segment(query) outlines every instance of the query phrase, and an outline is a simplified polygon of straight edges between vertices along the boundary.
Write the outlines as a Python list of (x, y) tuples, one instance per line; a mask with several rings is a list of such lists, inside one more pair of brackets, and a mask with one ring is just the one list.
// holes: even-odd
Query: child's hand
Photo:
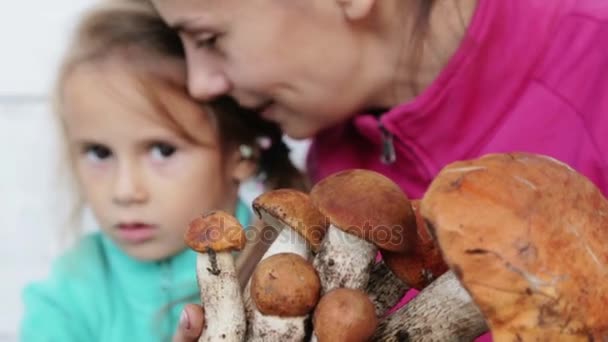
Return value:
[(187, 304), (183, 310), (177, 330), (173, 338), (173, 342), (186, 342), (197, 341), (202, 332), (204, 324), (204, 314), (201, 306), (193, 304)]

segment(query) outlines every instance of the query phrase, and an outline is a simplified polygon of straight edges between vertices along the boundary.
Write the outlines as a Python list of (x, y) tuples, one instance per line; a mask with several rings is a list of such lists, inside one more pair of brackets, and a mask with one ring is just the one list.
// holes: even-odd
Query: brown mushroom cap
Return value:
[[(289, 189), (280, 189), (267, 192), (257, 197), (254, 201), (252, 206), (257, 215), (262, 219), (262, 212), (266, 212), (280, 222), (290, 227), (304, 237), (309, 244), (312, 250), (317, 251), (325, 234), (328, 225), (328, 221), (312, 203), (308, 195), (300, 191)], [(271, 224), (273, 222), (266, 222)]]
[(564, 164), (547, 157), (521, 153), (488, 155), (476, 160), (453, 163), (444, 168), (432, 183), (422, 202), (421, 211), (433, 227), (446, 261), (470, 293), (488, 321), (496, 340), (531, 340), (544, 341), (605, 339), (608, 335), (608, 202), (591, 182)]
[(315, 334), (319, 342), (350, 342), (367, 341), (374, 333), (378, 323), (374, 306), (366, 293), (360, 290), (345, 288), (338, 288), (329, 292), (321, 298), (314, 313), (313, 319), (313, 323)]
[(356, 169), (339, 172), (324, 179), (315, 185), (311, 191), (310, 196), (312, 201), (335, 227), (373, 243), (381, 249), (399, 252), (404, 252), (411, 249), (411, 242), (408, 237), (416, 235), (415, 217), (408, 199), (396, 183), (377, 172)]
[(419, 200), (411, 201), (413, 211), (416, 215), (417, 233), (412, 252), (398, 253), (387, 251), (382, 251), (382, 257), (388, 268), (407, 285), (419, 290), (423, 289), (435, 279), (447, 271), (448, 267), (442, 257), (441, 252), (429, 230), (424, 219), (420, 213), (419, 208)]
[(257, 267), (251, 279), (251, 295), (258, 310), (263, 314), (284, 317), (293, 317), (306, 315), (314, 308), (319, 299), (321, 286), (319, 278), (311, 263), (295, 253), (279, 253), (264, 259)]
[(208, 252), (208, 248), (216, 252), (229, 251), (238, 251), (242, 250), (246, 242), (246, 236), (243, 228), (236, 218), (226, 212), (220, 211), (214, 211), (195, 219), (191, 222), (184, 236), (185, 243), (192, 249), (200, 253), (204, 253)]

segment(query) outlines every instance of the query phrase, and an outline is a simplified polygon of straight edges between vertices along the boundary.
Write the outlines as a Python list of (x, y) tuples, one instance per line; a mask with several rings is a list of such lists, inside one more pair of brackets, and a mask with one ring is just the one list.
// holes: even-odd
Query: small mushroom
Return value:
[(195, 219), (191, 222), (185, 235), (185, 242), (192, 249), (198, 252), (196, 271), (200, 292), (201, 300), (205, 307), (204, 314), (205, 326), (199, 341), (244, 341), (246, 326), (243, 303), (234, 263), (232, 252), (241, 250), (244, 246), (246, 241), (245, 234), (241, 225), (233, 216), (221, 211), (216, 211)]
[(433, 227), (446, 261), (482, 311), (490, 326), (494, 340), (500, 341), (604, 341), (608, 339), (608, 208), (608, 202), (596, 186), (583, 176), (564, 164), (548, 157), (523, 153), (488, 155), (478, 159), (453, 163), (444, 168), (432, 183), (422, 202), (421, 211)]
[(418, 294), (413, 300), (390, 315), (381, 320), (371, 341), (386, 342), (412, 341), (423, 342), (445, 341), (450, 342), (471, 341), (488, 329), (481, 313), (469, 295), (452, 272), (446, 272)]
[(328, 342), (362, 342), (366, 341), (371, 337), (375, 330), (378, 322), (376, 316), (374, 306), (367, 296), (367, 294), (360, 290), (345, 288), (339, 288), (330, 291), (322, 297), (318, 304), (313, 317), (314, 335), (311, 341)]
[(315, 257), (313, 263), (321, 280), (323, 294), (335, 288), (342, 287), (365, 289), (369, 280), (370, 270), (374, 262), (378, 248), (398, 252), (408, 251), (412, 247), (408, 238), (415, 235), (415, 218), (407, 197), (395, 183), (379, 173), (363, 170), (348, 170), (331, 175), (314, 186), (310, 195), (312, 202), (330, 220), (330, 226), (319, 252)]
[(421, 290), (448, 270), (448, 268), (443, 259), (440, 251), (424, 219), (419, 211), (419, 200), (411, 201), (413, 211), (416, 217), (417, 234), (413, 238), (414, 243), (412, 250), (405, 253), (398, 253), (387, 251), (381, 252), (384, 261), (390, 270), (396, 274), (404, 283), (413, 288)]
[(255, 199), (252, 206), (259, 218), (276, 229), (278, 236), (272, 244), (262, 259), (278, 253), (295, 253), (308, 260), (311, 251), (317, 251), (325, 235), (328, 224), (326, 219), (312, 203), (308, 195), (299, 191), (290, 189), (281, 189), (263, 193)]
[[(318, 249), (327, 229), (328, 223), (326, 219), (312, 203), (308, 195), (297, 190), (285, 189), (281, 189), (263, 193), (255, 199), (252, 205), (255, 213), (273, 230), (264, 230), (278, 236), (262, 256), (261, 261), (279, 253), (294, 253), (308, 260), (313, 252)], [(253, 336), (252, 323), (254, 317), (254, 306), (250, 298), (251, 282), (247, 282), (244, 292), (244, 302), (248, 324), (247, 337)], [(248, 263), (258, 262), (258, 260), (247, 260)]]
[(320, 293), (320, 281), (312, 265), (301, 256), (291, 253), (280, 253), (264, 259), (257, 267), (252, 277), (251, 286), (251, 297), (255, 305), (251, 325), (251, 335), (248, 341), (303, 341), (306, 336), (306, 321), (310, 312), (314, 309), (319, 299)]

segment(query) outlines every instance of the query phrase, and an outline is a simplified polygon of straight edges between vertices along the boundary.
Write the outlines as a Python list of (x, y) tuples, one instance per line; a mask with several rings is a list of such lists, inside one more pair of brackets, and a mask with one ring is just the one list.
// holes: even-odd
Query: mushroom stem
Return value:
[(205, 320), (206, 326), (199, 341), (243, 341), (245, 336), (246, 324), (241, 293), (237, 279), (233, 256), (230, 251), (218, 252), (209, 251), (208, 253), (199, 253), (197, 257), (197, 278), (200, 288), (201, 300), (205, 307)]
[(369, 296), (375, 307), (377, 317), (383, 317), (387, 311), (396, 305), (399, 301), (406, 293), (411, 288), (402, 281), (387, 267), (385, 263), (381, 260), (375, 264), (372, 267), (368, 284), (365, 291)]
[(454, 273), (450, 271), (438, 278), (409, 303), (381, 321), (371, 341), (403, 341), (405, 336), (408, 341), (430, 342), (435, 341), (471, 341), (488, 329), (482, 313), (473, 302), (469, 294), (461, 285)]
[(248, 342), (259, 341), (259, 342), (268, 341), (291, 341), (296, 342), (305, 340), (306, 334), (311, 330), (306, 328), (306, 321), (310, 315), (291, 317), (284, 317), (268, 315), (264, 315), (256, 309), (252, 311), (251, 330), (251, 334), (247, 339)]
[(277, 238), (271, 245), (263, 256), (261, 260), (263, 260), (271, 256), (281, 253), (292, 253), (297, 254), (304, 258), (304, 259), (308, 260), (310, 256), (310, 250), (307, 245), (306, 241), (301, 235), (290, 228), (284, 227), (280, 232)]
[(364, 290), (368, 284), (371, 269), (377, 252), (377, 248), (374, 244), (350, 234), (344, 232), (338, 228), (331, 224), (325, 238), (322, 243), (319, 253), (314, 258), (313, 264), (321, 280), (322, 295), (336, 288), (343, 287)]

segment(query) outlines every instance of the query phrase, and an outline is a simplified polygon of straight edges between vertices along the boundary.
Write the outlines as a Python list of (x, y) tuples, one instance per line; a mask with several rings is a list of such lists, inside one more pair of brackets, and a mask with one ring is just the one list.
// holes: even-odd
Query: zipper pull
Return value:
[(388, 165), (393, 164), (396, 160), (396, 154), (393, 140), (393, 136), (384, 126), (381, 121), (379, 123), (379, 127), (381, 131), (382, 135), (382, 152), (381, 159), (382, 163)]

